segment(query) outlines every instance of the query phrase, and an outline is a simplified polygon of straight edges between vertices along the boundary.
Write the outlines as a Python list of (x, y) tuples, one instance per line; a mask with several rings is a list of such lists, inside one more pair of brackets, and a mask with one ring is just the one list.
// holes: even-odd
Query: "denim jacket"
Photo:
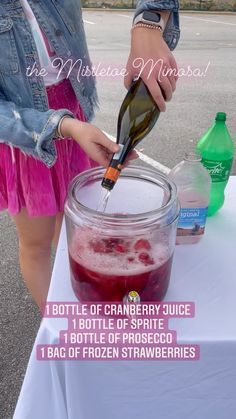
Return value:
[[(18, 147), (24, 152), (41, 160), (49, 167), (53, 165), (56, 159), (55, 145), (53, 140), (55, 132), (61, 117), (70, 113), (67, 109), (55, 110), (49, 109), (45, 87), (43, 78), (35, 75), (27, 76), (27, 67), (32, 68), (36, 62), (36, 68), (40, 69), (39, 60), (35, 43), (28, 23), (19, 0), (1, 0), (0, 5), (0, 141), (12, 146)], [(84, 68), (91, 67), (86, 41), (82, 16), (80, 0), (28, 0), (31, 7), (39, 23), (56, 53), (65, 63), (68, 59), (68, 66), (80, 59)], [(164, 36), (171, 50), (176, 46), (179, 37), (178, 16), (178, 0), (140, 0), (137, 6), (136, 15), (147, 9), (166, 10), (172, 11)], [(70, 81), (87, 119), (91, 120), (97, 100), (96, 90), (94, 77), (84, 76), (77, 80), (78, 70), (75, 65), (69, 76)]]
[(177, 45), (180, 36), (179, 21), (179, 16), (178, 12), (179, 8), (179, 0), (139, 0), (136, 7), (135, 16), (136, 16), (145, 10), (161, 10), (159, 11), (169, 10), (172, 12), (169, 19), (167, 24), (163, 35), (166, 42), (172, 51)]

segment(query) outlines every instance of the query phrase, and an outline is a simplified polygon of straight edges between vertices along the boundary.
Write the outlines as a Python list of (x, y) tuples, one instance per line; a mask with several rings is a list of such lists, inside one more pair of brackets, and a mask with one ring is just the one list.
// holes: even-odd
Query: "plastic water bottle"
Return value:
[(201, 163), (201, 155), (195, 151), (191, 153), (186, 153), (184, 160), (172, 169), (169, 176), (175, 183), (177, 187), (179, 201), (181, 208), (177, 230), (176, 244), (193, 244), (198, 242), (204, 234), (209, 202), (211, 183), (211, 179), (208, 172)]
[(208, 215), (213, 215), (223, 206), (224, 200), (224, 191), (227, 184), (232, 166), (234, 151), (234, 144), (225, 123), (226, 119), (226, 113), (220, 112), (216, 114), (215, 122), (198, 142), (197, 146), (197, 150), (201, 153), (203, 166), (204, 165), (211, 176), (212, 182)]

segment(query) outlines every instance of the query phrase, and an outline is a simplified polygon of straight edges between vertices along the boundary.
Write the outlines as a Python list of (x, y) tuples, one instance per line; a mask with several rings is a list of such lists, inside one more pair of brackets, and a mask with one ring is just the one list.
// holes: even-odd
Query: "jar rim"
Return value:
[[(177, 195), (177, 189), (175, 183), (164, 174), (158, 170), (135, 165), (130, 165), (122, 170), (120, 177), (130, 177), (153, 181), (154, 183), (158, 184), (158, 180), (163, 182), (168, 187), (169, 195), (167, 202), (162, 206), (156, 209), (149, 211), (136, 214), (120, 214), (100, 212), (88, 207), (80, 202), (75, 195), (75, 190), (78, 185), (83, 186), (83, 183), (87, 182), (90, 176), (97, 176), (94, 180), (99, 178), (99, 176), (103, 177), (104, 172), (104, 168), (99, 166), (100, 167), (93, 168), (79, 174), (70, 183), (67, 201), (72, 200), (74, 209), (78, 210), (88, 217), (99, 220), (102, 218), (104, 223), (108, 223), (115, 220), (121, 223), (120, 225), (129, 223), (136, 224), (145, 223), (145, 219), (148, 224), (155, 221), (160, 220), (166, 215), (174, 203), (177, 202), (178, 210), (169, 222), (164, 225), (170, 224), (175, 220), (179, 213), (179, 205)], [(67, 210), (68, 202), (65, 207), (65, 211)]]

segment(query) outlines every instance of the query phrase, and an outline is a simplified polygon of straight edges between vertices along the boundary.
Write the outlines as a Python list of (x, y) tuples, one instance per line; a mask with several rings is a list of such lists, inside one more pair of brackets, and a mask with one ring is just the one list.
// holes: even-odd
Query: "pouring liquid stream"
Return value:
[(102, 187), (101, 190), (99, 202), (97, 206), (96, 211), (105, 213), (107, 206), (111, 191), (108, 190)]

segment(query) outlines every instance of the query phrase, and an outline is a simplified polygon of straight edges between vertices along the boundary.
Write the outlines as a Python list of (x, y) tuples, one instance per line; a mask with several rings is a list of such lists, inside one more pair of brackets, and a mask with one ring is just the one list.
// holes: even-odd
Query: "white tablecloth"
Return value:
[[(199, 244), (186, 246), (177, 246), (175, 254), (170, 287), (166, 297), (166, 301), (194, 301), (196, 305), (196, 317), (192, 319), (171, 319), (170, 327), (176, 329), (179, 343), (196, 343), (201, 345), (201, 361), (48, 361), (36, 361), (35, 346), (40, 343), (57, 343), (59, 331), (67, 326), (66, 319), (44, 319), (41, 324), (29, 362), (26, 374), (15, 412), (14, 419), (146, 419), (236, 419), (236, 237), (236, 177), (231, 177), (227, 187), (225, 205), (219, 213), (208, 220), (205, 236)], [(57, 254), (48, 299), (50, 301), (76, 301), (71, 288), (69, 276), (65, 229), (63, 229)]]

